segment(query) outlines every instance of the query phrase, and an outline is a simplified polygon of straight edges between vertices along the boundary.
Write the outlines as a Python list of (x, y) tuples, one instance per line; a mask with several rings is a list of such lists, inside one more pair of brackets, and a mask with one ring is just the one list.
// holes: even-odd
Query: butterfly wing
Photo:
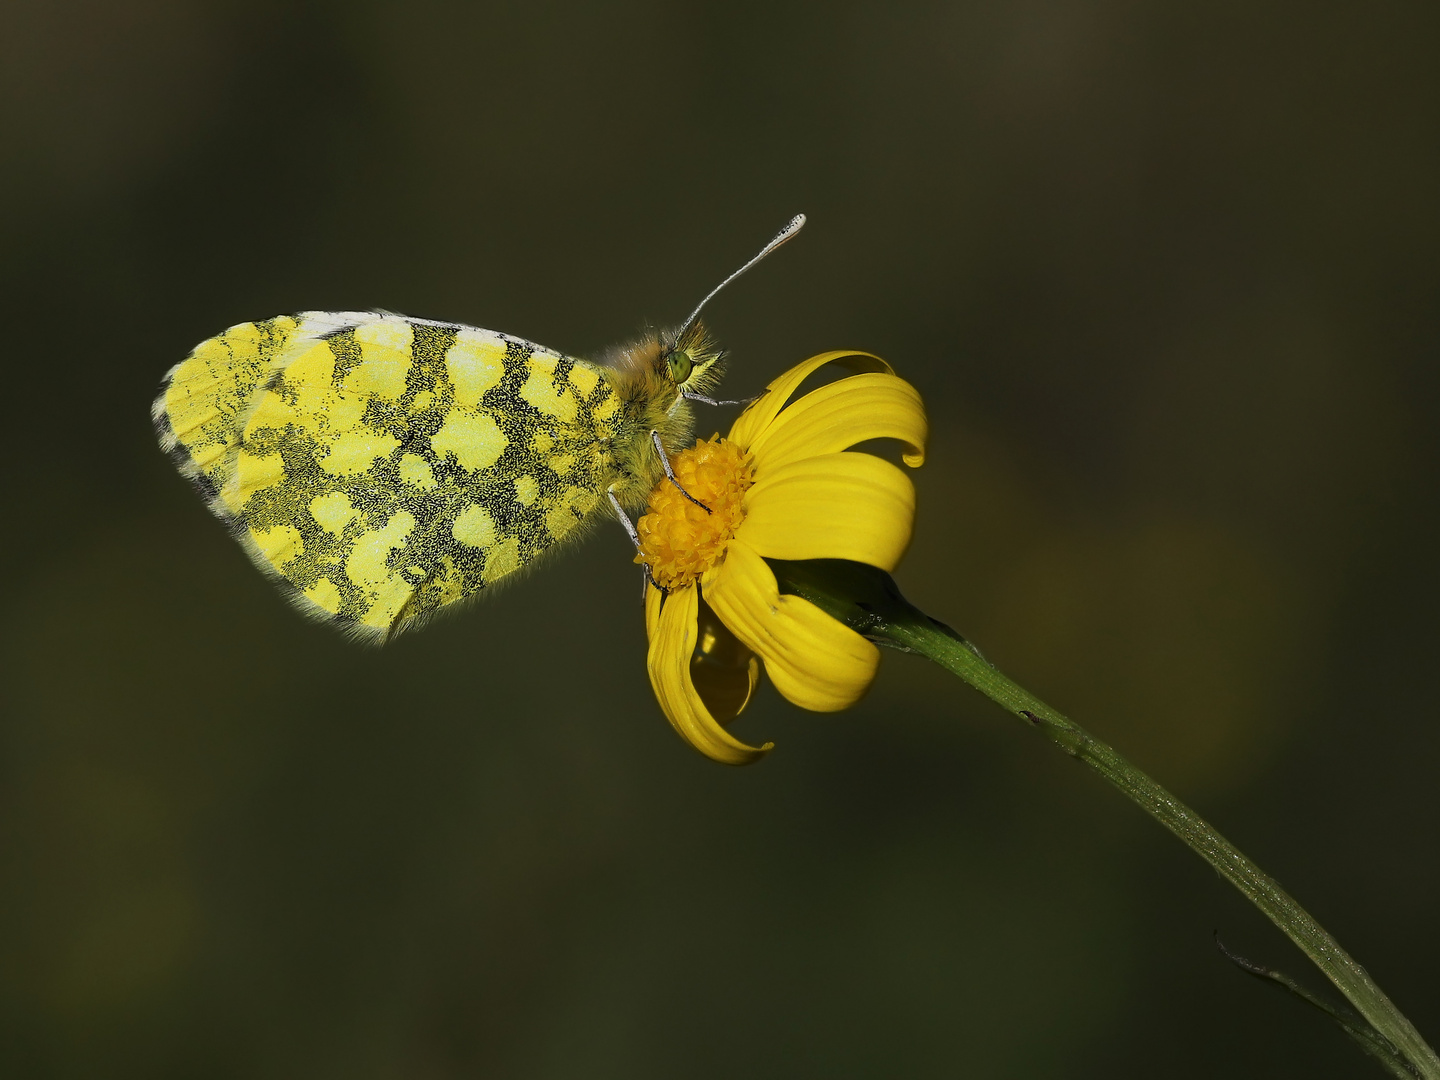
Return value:
[(600, 368), (489, 330), (378, 313), (310, 313), (235, 327), (201, 345), (171, 373), (154, 410), (162, 441), (263, 571), (275, 576), (302, 611), (337, 622), (358, 637), (379, 640), (497, 582), (576, 530), (600, 505), (612, 468), (608, 449), (620, 411), (618, 396)]

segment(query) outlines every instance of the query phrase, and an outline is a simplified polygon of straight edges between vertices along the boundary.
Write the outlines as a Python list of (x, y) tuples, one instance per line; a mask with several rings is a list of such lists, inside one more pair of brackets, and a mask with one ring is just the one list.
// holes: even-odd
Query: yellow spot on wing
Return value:
[(582, 397), (588, 397), (598, 384), (601, 376), (595, 371), (582, 363), (577, 362), (570, 372), (569, 379), (571, 383), (577, 390)]
[(534, 477), (527, 474), (515, 478), (514, 487), (517, 501), (522, 505), (528, 507), (533, 504), (539, 492), (539, 486)]
[(335, 438), (326, 457), (320, 461), (321, 467), (332, 474), (339, 476), (360, 474), (368, 470), (377, 458), (385, 458), (400, 445), (399, 441), (389, 434), (366, 429), (345, 432)]
[(405, 393), (407, 375), (413, 360), (413, 329), (402, 319), (384, 318), (357, 328), (353, 334), (361, 352), (361, 363), (345, 377), (345, 386), (348, 391), (360, 394), (370, 394), (395, 402)]
[(472, 413), (453, 408), (447, 415), (441, 427), (430, 440), (432, 449), (438, 454), (454, 453), (457, 462), (466, 469), (475, 470), (487, 468), (497, 461), (508, 444), (508, 439), (500, 430), (494, 419), (485, 413)]
[(396, 316), (385, 316), (356, 326), (354, 332), (354, 339), (364, 352), (369, 347), (374, 347), (381, 351), (409, 351), (413, 343), (413, 329), (406, 319)]
[(495, 541), (495, 524), (492, 516), (484, 507), (472, 503), (458, 515), (452, 527), (452, 533), (457, 540), (472, 547), (481, 548), (489, 548)]
[(311, 513), (321, 527), (337, 535), (341, 534), (347, 525), (358, 518), (358, 513), (354, 508), (348, 496), (341, 492), (336, 492), (315, 498), (310, 505)]
[(454, 399), (457, 404), (473, 408), (479, 405), (482, 395), (499, 382), (503, 374), (503, 362), (506, 352), (503, 342), (468, 329), (458, 331), (456, 341), (446, 353), (446, 369), (454, 388)]
[(536, 355), (530, 359), (531, 373), (519, 391), (520, 397), (544, 415), (566, 423), (573, 422), (577, 412), (577, 403), (574, 394), (563, 389), (557, 389), (553, 378), (555, 363), (553, 359)]

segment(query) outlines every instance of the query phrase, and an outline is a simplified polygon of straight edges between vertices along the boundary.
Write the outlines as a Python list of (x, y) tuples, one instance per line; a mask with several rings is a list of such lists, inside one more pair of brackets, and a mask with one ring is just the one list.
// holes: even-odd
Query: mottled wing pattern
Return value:
[(162, 392), (151, 410), (162, 448), (169, 453), (182, 473), (193, 480), (209, 500), (225, 485), (233, 464), (233, 451), (258, 388), (295, 355), (327, 334), (370, 316), (365, 313), (335, 313), (313, 312), (295, 316), (284, 316), (262, 322), (240, 324), (202, 343), (165, 375)]
[(310, 313), (234, 327), (201, 345), (171, 372), (154, 412), (162, 441), (264, 571), (277, 575), (303, 611), (339, 622), (359, 637), (380, 639), (498, 581), (574, 531), (601, 505), (615, 469), (610, 448), (622, 415), (619, 398), (602, 368), (493, 331), (376, 313)]

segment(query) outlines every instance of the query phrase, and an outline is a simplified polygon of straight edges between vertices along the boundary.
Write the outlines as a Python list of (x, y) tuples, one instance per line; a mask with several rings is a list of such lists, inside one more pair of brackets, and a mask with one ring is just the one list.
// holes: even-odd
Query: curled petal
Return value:
[(646, 620), (650, 643), (647, 659), (647, 667), (654, 692), (673, 728), (697, 750), (716, 761), (733, 765), (749, 764), (764, 756), (773, 744), (757, 748), (746, 745), (727, 733), (710, 714), (695, 687), (691, 677), (690, 668), (697, 641), (698, 592), (694, 587), (674, 589), (666, 596), (654, 588), (647, 589)]
[(803, 362), (770, 383), (765, 393), (742, 413), (733, 426), (728, 437), (747, 451), (762, 432), (766, 430), (806, 377), (827, 363), (836, 363), (858, 372), (880, 372), (893, 374), (893, 369), (883, 360), (868, 353), (849, 350), (839, 350), (820, 354)]
[(895, 465), (863, 452), (841, 452), (800, 459), (763, 474), (745, 496), (746, 515), (735, 537), (766, 557), (790, 560), (836, 558), (865, 563), (889, 571), (894, 570), (911, 538), (916, 498), (910, 479)]
[(791, 595), (780, 595), (774, 575), (756, 551), (738, 539), (730, 543), (725, 562), (707, 573), (700, 584), (707, 601), (738, 639), (764, 660), (767, 672), (779, 692), (796, 705), (814, 711), (834, 711), (848, 707), (861, 697), (875, 676), (880, 654), (874, 645), (803, 598)]
[(893, 438), (905, 444), (904, 462), (913, 468), (923, 465), (927, 423), (919, 393), (903, 379), (884, 373), (861, 373), (818, 388), (785, 408), (768, 428), (758, 433), (749, 447), (758, 473), (804, 457), (840, 452), (870, 439)]
[(701, 596), (698, 603), (697, 644), (690, 663), (690, 677), (701, 699), (712, 716), (722, 725), (728, 725), (745, 709), (759, 683), (760, 663), (758, 657), (741, 642), (735, 636)]

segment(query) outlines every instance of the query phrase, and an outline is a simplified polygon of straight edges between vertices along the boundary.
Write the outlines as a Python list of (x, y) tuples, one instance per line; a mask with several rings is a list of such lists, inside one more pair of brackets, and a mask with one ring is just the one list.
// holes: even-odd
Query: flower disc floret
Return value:
[(744, 520), (744, 495), (753, 483), (753, 469), (748, 455), (737, 445), (717, 435), (673, 456), (671, 463), (679, 485), (703, 506), (688, 498), (667, 477), (653, 491), (648, 511), (637, 524), (641, 542), (636, 561), (648, 564), (652, 580), (666, 590), (693, 585), (705, 572), (722, 563), (727, 546)]

